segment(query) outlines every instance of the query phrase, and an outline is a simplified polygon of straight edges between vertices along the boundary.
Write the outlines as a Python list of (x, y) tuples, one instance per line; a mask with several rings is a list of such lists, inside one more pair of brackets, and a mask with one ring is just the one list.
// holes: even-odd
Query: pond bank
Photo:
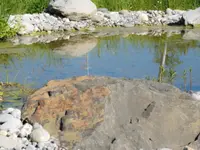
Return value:
[(161, 27), (151, 26), (146, 26), (144, 27), (138, 26), (134, 27), (128, 28), (119, 27), (117, 28), (110, 28), (112, 27), (106, 28), (98, 28), (94, 31), (80, 31), (72, 32), (68, 31), (62, 32), (55, 32), (44, 34), (37, 34), (16, 36), (12, 38), (8, 39), (8, 41), (15, 45), (18, 45), (23, 44), (28, 45), (36, 43), (49, 43), (55, 41), (61, 40), (78, 41), (81, 39), (79, 38), (85, 38), (86, 41), (89, 38), (100, 38), (112, 36), (117, 36), (119, 35), (125, 37), (131, 35), (138, 35), (145, 36), (143, 35), (156, 36), (162, 36), (163, 34), (167, 34), (167, 37), (174, 36), (172, 35), (179, 34), (183, 34), (183, 39), (190, 40), (199, 40), (200, 36), (200, 28), (191, 29), (183, 28), (185, 27), (173, 26), (174, 27), (166, 26)]
[[(53, 15), (48, 13), (33, 14), (15, 15), (11, 15), (9, 18), (8, 23), (11, 28), (19, 26), (18, 34), (22, 35), (25, 34), (32, 34), (38, 32), (47, 32), (49, 33), (53, 31), (67, 31), (82, 30), (93, 31), (99, 27), (123, 27), (128, 28), (140, 25), (151, 26), (155, 26), (178, 25), (187, 25), (198, 26), (199, 22), (198, 21), (199, 15), (195, 15), (198, 13), (199, 9), (187, 11), (166, 9), (166, 11), (159, 11), (155, 10), (143, 11), (132, 11), (124, 10), (117, 12), (111, 12), (104, 8), (102, 9), (98, 9), (97, 12), (86, 16), (78, 15), (74, 15), (66, 17)], [(194, 15), (196, 17), (189, 17)]]
[(95, 14), (88, 16), (81, 17), (79, 16), (59, 17), (46, 13), (37, 14), (11, 15), (8, 21), (9, 25), (13, 27), (18, 23), (23, 27), (19, 30), (18, 34), (30, 34), (35, 32), (52, 31), (60, 31), (85, 30), (95, 30), (96, 27), (114, 27), (118, 26), (125, 27), (131, 27), (139, 25), (146, 25), (150, 26), (161, 25), (168, 25), (172, 24), (183, 25), (183, 21), (182, 16), (185, 11), (177, 10), (169, 10), (165, 12), (163, 11), (131, 11), (125, 10), (118, 12), (110, 12), (106, 9), (99, 9)]

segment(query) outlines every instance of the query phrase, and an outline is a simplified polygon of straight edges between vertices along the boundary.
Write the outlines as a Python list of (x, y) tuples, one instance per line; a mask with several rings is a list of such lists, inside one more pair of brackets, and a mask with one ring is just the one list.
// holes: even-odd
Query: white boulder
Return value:
[(200, 25), (200, 7), (194, 10), (190, 10), (186, 12), (183, 14), (183, 18), (185, 22), (185, 25), (191, 25), (196, 26)]
[(44, 128), (40, 127), (35, 129), (34, 129), (31, 134), (30, 136), (31, 136), (32, 141), (37, 142), (46, 142), (50, 139), (50, 135), (49, 134)]
[(62, 14), (64, 16), (68, 16), (74, 14), (78, 14), (89, 15), (95, 13), (97, 10), (97, 8), (95, 4), (90, 0), (51, 0), (49, 4), (49, 7), (46, 9), (48, 10), (52, 13), (56, 13), (55, 12)]

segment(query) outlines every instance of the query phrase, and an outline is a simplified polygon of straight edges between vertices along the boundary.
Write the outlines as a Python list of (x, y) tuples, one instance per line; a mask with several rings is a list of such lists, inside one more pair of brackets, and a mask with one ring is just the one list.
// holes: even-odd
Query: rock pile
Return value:
[(185, 11), (173, 10), (167, 12), (167, 13), (163, 11), (129, 11), (125, 10), (118, 12), (111, 12), (100, 9), (97, 12), (92, 15), (88, 16), (80, 17), (80, 15), (72, 15), (67, 17), (63, 17), (52, 15), (48, 13), (35, 14), (13, 15), (12, 14), (9, 18), (8, 23), (12, 28), (18, 24), (20, 27), (19, 34), (29, 34), (34, 32), (51, 31), (69, 31), (74, 29), (76, 30), (80, 30), (84, 28), (84, 29), (93, 30), (97, 27), (114, 27), (118, 26), (127, 27), (132, 27), (138, 25), (160, 25), (181, 24), (182, 22), (182, 16), (184, 12)]
[(32, 125), (27, 122), (22, 122), (21, 119), (21, 111), (17, 109), (11, 108), (9, 108), (1, 112), (0, 117), (0, 150), (14, 150), (12, 149), (21, 150), (44, 150), (42, 149), (50, 150), (54, 150), (58, 149), (58, 144), (57, 146), (58, 141), (49, 135), (49, 134), (40, 124), (36, 123)]
[(12, 15), (9, 18), (8, 23), (12, 28), (18, 26), (20, 29), (18, 33), (21, 34), (29, 34), (35, 32), (49, 31), (54, 31), (73, 30), (71, 29), (79, 30), (83, 28), (88, 28), (93, 31), (95, 27), (113, 27), (117, 26), (128, 27), (132, 27), (138, 25), (191, 25), (195, 26), (200, 24), (200, 17), (199, 13), (200, 7), (195, 10), (186, 11), (178, 10), (172, 10), (168, 8), (166, 11), (148, 10), (150, 11), (134, 11), (122, 10), (118, 12), (111, 12), (105, 8), (101, 8), (97, 9), (96, 5), (90, 0), (51, 0), (48, 7), (44, 13), (36, 14)]

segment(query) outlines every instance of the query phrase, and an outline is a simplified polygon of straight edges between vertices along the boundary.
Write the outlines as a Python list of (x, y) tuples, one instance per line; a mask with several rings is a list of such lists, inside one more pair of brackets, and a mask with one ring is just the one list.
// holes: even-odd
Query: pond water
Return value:
[(194, 39), (188, 38), (183, 31), (181, 34), (173, 34), (169, 36), (168, 33), (157, 36), (146, 35), (109, 36), (100, 38), (88, 37), (84, 37), (75, 38), (72, 40), (60, 40), (51, 42), (47, 44), (41, 43), (37, 43), (30, 45), (13, 45), (7, 42), (5, 43), (0, 43), (0, 81), (5, 82), (14, 82), (34, 88), (39, 88), (45, 85), (49, 80), (58, 79), (63, 79), (75, 76), (90, 75), (118, 77), (121, 78), (135, 78), (157, 80), (173, 84), (183, 90), (190, 90), (191, 89), (195, 91), (200, 90), (200, 71), (199, 67), (200, 63), (200, 42)]

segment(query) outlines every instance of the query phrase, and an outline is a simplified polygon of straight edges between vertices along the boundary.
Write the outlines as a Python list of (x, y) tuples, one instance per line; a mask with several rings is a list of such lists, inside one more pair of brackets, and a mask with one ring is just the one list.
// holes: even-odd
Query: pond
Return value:
[(22, 44), (15, 45), (8, 42), (0, 43), (0, 81), (5, 83), (9, 82), (13, 82), (33, 88), (39, 88), (45, 85), (50, 80), (69, 78), (75, 76), (91, 75), (94, 76), (108, 76), (120, 78), (135, 78), (153, 80), (170, 83), (183, 90), (192, 90), (196, 91), (200, 90), (200, 71), (199, 67), (200, 61), (200, 41), (192, 35), (199, 33), (191, 29), (183, 30), (185, 29), (178, 29), (179, 32), (172, 34), (168, 31), (160, 34), (150, 34), (146, 33), (128, 34), (113, 36), (106, 36), (100, 37), (79, 35), (65, 40), (61, 39), (47, 43), (36, 43), (28, 45)]

